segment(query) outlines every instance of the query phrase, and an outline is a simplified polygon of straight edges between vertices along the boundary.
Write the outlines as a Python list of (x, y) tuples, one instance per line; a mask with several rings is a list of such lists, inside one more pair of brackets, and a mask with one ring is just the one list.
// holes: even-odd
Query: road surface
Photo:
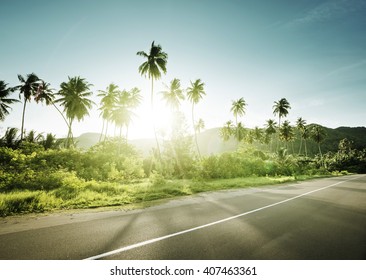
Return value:
[(30, 217), (8, 217), (0, 220), (0, 259), (74, 259), (222, 259), (279, 260), (366, 259), (366, 175), (353, 175), (349, 176), (313, 180), (291, 184), (205, 193), (169, 201), (143, 210), (69, 213)]

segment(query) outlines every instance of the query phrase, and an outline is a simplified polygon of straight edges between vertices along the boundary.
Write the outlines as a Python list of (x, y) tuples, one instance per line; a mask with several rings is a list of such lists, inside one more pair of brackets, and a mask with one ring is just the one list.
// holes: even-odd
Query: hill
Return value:
[[(335, 129), (323, 127), (327, 135), (325, 140), (321, 145), (322, 151), (325, 153), (329, 151), (337, 151), (338, 147), (339, 141), (345, 138), (352, 141), (354, 148), (361, 150), (366, 148), (366, 127), (340, 127)], [(233, 138), (228, 141), (223, 141), (220, 136), (220, 128), (213, 128), (204, 131), (198, 134), (198, 142), (200, 149), (202, 155), (218, 154), (227, 151), (232, 151), (236, 149), (237, 143)], [(85, 133), (76, 138), (77, 146), (83, 149), (86, 149), (98, 143), (100, 135), (99, 133)], [(155, 146), (155, 139), (137, 139), (135, 140), (129, 140), (129, 143), (135, 146), (144, 156), (148, 155), (151, 150), (151, 148)], [(318, 149), (317, 144), (310, 140), (307, 140), (307, 146), (308, 154), (313, 155), (318, 153)], [(300, 140), (296, 139), (289, 147), (289, 151), (297, 153), (300, 147)], [(267, 148), (268, 146), (261, 144), (262, 145), (254, 144), (262, 148)], [(315, 124), (310, 124), (309, 127), (310, 128)]]

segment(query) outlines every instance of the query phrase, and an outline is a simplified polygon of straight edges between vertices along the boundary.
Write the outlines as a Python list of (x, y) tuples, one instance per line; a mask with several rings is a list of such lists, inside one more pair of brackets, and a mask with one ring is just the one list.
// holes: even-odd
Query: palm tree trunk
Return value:
[(159, 159), (161, 159), (161, 154), (160, 147), (157, 136), (155, 125), (155, 121), (154, 106), (153, 89), (153, 77), (151, 77), (152, 84), (151, 85), (151, 101), (152, 115), (153, 126), (154, 134), (156, 142), (158, 153)]
[(103, 134), (105, 123), (105, 119), (103, 119), (102, 128), (101, 135), (100, 133), (99, 141), (97, 142), (101, 142), (101, 141)]
[(306, 158), (308, 156), (307, 151), (306, 139), (304, 139), (304, 143), (305, 153)]
[(108, 119), (106, 123), (106, 128), (104, 138), (103, 142), (104, 140), (105, 142), (107, 135), (108, 127), (109, 123)]
[(66, 143), (66, 147), (69, 148), (71, 143), (73, 143), (72, 125), (73, 120), (70, 117), (69, 121), (68, 132)]
[(277, 145), (276, 150), (278, 151), (279, 150), (280, 136), (280, 124), (281, 118), (279, 114), (279, 119), (278, 132), (277, 143), (276, 147)]
[(24, 140), (23, 139), (24, 131), (24, 126), (25, 112), (27, 100), (28, 99), (24, 98), (24, 103), (22, 115), (21, 131), (21, 136), (20, 141)]
[(321, 159), (321, 163), (325, 168), (325, 164), (323, 160), (322, 151), (321, 153), (320, 143), (318, 143), (318, 147)]
[(301, 153), (302, 147), (302, 142), (303, 138), (301, 136), (300, 139), (300, 146), (298, 155), (302, 154)]
[(199, 148), (198, 142), (197, 139), (197, 135), (195, 127), (194, 116), (194, 103), (192, 103), (192, 120), (194, 133), (195, 137), (195, 141), (198, 154), (200, 159), (201, 159), (201, 154)]

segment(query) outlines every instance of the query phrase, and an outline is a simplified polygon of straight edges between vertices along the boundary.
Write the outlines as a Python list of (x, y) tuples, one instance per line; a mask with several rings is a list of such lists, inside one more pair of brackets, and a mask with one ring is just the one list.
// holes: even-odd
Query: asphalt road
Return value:
[(343, 177), (320, 179), (285, 185), (206, 193), (170, 201), (160, 205), (141, 210), (53, 214), (48, 216), (30, 216), (14, 218), (4, 218), (0, 220), (0, 259), (116, 259), (233, 259), (268, 260), (277, 259), (284, 260), (357, 259), (362, 260), (366, 259), (366, 175), (353, 175)]

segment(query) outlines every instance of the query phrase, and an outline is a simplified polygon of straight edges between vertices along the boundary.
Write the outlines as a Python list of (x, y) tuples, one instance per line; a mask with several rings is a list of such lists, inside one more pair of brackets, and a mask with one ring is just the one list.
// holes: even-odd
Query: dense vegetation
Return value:
[[(103, 120), (103, 127), (97, 144), (85, 150), (77, 148), (72, 128), (74, 122), (83, 120), (95, 104), (90, 98), (93, 94), (90, 83), (79, 77), (69, 77), (68, 81), (61, 83), (59, 91), (55, 93), (48, 84), (33, 73), (24, 77), (19, 75), (20, 86), (9, 87), (4, 81), (0, 81), (0, 118), (1, 122), (10, 113), (11, 105), (20, 100), (9, 98), (11, 93), (17, 91), (23, 98), (23, 106), (20, 131), (16, 128), (8, 128), (0, 140), (0, 216), (28, 212), (38, 212), (56, 209), (94, 207), (129, 204), (217, 189), (269, 184), (315, 176), (355, 172), (366, 173), (366, 151), (362, 137), (351, 139), (343, 138), (330, 148), (321, 147), (327, 137), (327, 129), (319, 125), (307, 125), (305, 120), (299, 117), (294, 127), (285, 118), (291, 109), (290, 104), (285, 98), (274, 102), (273, 114), (278, 117), (278, 122), (272, 119), (266, 121), (266, 126), (262, 128), (246, 129), (240, 119), (245, 113), (247, 104), (243, 98), (233, 101), (231, 109), (236, 122), (227, 121), (219, 132), (223, 141), (233, 145), (233, 150), (209, 155), (201, 151), (199, 136), (204, 128), (204, 120), (195, 121), (195, 106), (206, 94), (203, 82), (199, 79), (192, 82), (186, 90), (181, 89), (179, 79), (174, 79), (161, 94), (171, 109), (173, 123), (167, 137), (159, 138), (154, 126), (156, 144), (147, 156), (140, 153), (128, 140), (128, 131), (136, 107), (140, 104), (142, 97), (138, 88), (120, 90), (117, 85), (111, 84), (104, 90), (98, 91), (100, 116)], [(55, 107), (66, 124), (67, 135), (66, 139), (57, 139), (51, 133), (45, 136), (34, 131), (26, 132), (26, 105), (33, 100)], [(139, 72), (151, 80), (151, 106), (154, 107), (154, 83), (166, 70), (167, 54), (163, 52), (161, 46), (152, 42), (150, 53), (138, 52), (146, 61), (139, 67)], [(191, 104), (193, 134), (188, 132), (189, 128), (184, 115), (180, 110), (180, 104), (186, 97)], [(115, 128), (115, 137), (108, 136), (108, 129), (113, 124)]]

